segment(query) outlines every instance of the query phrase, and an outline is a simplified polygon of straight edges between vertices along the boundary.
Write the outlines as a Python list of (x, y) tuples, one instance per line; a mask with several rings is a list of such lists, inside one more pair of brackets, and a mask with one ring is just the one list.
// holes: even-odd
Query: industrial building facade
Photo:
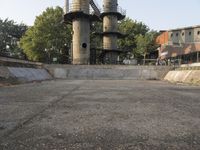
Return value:
[(179, 63), (184, 64), (199, 62), (200, 60), (200, 25), (198, 26), (189, 27), (183, 28), (175, 29), (167, 31), (161, 31), (160, 37), (159, 35), (157, 38), (157, 43), (160, 44), (159, 53), (159, 58), (162, 60), (179, 60)]

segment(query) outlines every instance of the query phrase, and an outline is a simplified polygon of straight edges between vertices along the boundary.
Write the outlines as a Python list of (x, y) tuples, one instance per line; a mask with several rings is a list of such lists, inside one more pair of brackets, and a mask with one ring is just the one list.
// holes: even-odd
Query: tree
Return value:
[(33, 26), (28, 29), (28, 30), (23, 37), (20, 42), (20, 44), (26, 54), (30, 60), (36, 61), (47, 62), (51, 63), (53, 58), (57, 58), (59, 62), (61, 61), (63, 53), (67, 52), (66, 48), (69, 48), (71, 43), (71, 30), (70, 26), (63, 23), (63, 9), (59, 7), (54, 8), (50, 7), (52, 8), (47, 8), (40, 16), (36, 17), (36, 19)]
[(102, 62), (101, 53), (102, 55), (101, 47), (102, 49), (102, 37), (101, 35), (103, 31), (103, 30), (102, 26), (103, 28), (102, 22), (92, 22), (91, 26), (90, 27), (91, 31), (90, 36), (90, 55), (91, 59), (90, 57), (91, 62), (89, 63), (94, 64), (98, 64)]
[(136, 36), (136, 45), (135, 52), (139, 57), (140, 55), (143, 56), (143, 64), (144, 66), (146, 62), (146, 58), (147, 54), (148, 54), (156, 49), (155, 39), (157, 34), (157, 32), (154, 31), (148, 32), (144, 35), (141, 34)]
[(91, 32), (90, 36), (91, 42), (91, 47), (94, 48), (98, 48), (102, 47), (102, 37), (98, 34), (101, 34), (103, 32), (103, 28), (101, 27), (103, 27), (102, 22), (92, 22), (91, 27), (90, 25)]
[(129, 18), (126, 18), (120, 22), (119, 25), (119, 30), (120, 32), (125, 34), (126, 35), (125, 38), (120, 39), (118, 43), (119, 43), (119, 47), (126, 52), (130, 52), (132, 55), (136, 56), (137, 54), (134, 50), (136, 47), (136, 36), (139, 35), (145, 35), (149, 30), (149, 29), (146, 25), (141, 22), (138, 22), (133, 20)]
[(21, 57), (23, 56), (23, 52), (22, 49), (19, 48), (19, 41), (22, 36), (23, 36), (27, 29), (27, 26), (22, 23), (21, 24), (17, 24), (12, 20), (7, 20), (9, 19), (1, 20), (0, 18), (0, 53), (3, 55), (11, 56), (20, 58)]

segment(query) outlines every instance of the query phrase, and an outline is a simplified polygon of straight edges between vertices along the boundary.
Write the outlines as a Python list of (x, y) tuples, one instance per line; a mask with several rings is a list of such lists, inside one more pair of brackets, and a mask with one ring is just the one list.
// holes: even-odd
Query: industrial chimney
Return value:
[(116, 0), (104, 0), (103, 3), (103, 11), (101, 15), (101, 17), (103, 20), (103, 42), (104, 58), (104, 62), (107, 64), (117, 64), (118, 62), (118, 58), (120, 51), (118, 48), (117, 44), (117, 40), (120, 35), (121, 37), (121, 35), (118, 31), (118, 20), (121, 20), (125, 18), (125, 11), (121, 9), (118, 5), (118, 1)]
[(73, 35), (72, 48), (72, 57), (73, 61), (72, 63), (76, 65), (81, 64), (89, 64), (90, 58), (90, 26), (89, 1), (91, 0), (73, 0), (73, 1), (69, 9), (69, 2), (70, 1), (66, 0), (66, 8), (65, 21), (73, 23), (72, 24), (73, 28), (72, 37)]
[(69, 12), (69, 0), (65, 0), (65, 4), (64, 11), (65, 14)]

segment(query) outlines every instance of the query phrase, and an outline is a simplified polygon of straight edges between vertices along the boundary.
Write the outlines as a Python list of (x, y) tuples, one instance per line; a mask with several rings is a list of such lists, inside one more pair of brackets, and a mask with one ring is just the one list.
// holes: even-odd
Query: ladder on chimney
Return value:
[(96, 4), (95, 4), (94, 0), (90, 0), (90, 4), (95, 13), (95, 16), (96, 14), (99, 18), (101, 13), (100, 10)]

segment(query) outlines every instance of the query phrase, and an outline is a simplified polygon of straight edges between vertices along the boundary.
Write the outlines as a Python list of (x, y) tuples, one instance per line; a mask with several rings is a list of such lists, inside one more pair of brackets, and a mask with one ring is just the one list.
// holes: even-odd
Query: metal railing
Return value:
[[(65, 5), (63, 8), (65, 14), (66, 14), (70, 12), (82, 11), (86, 13), (88, 13), (90, 12), (90, 7), (89, 9), (87, 5), (82, 5), (84, 4), (80, 5), (76, 3), (70, 3), (68, 8), (67, 9)], [(88, 9), (88, 12), (87, 11)]]
[(90, 7), (92, 6), (87, 7), (89, 6), (87, 5), (82, 4), (80, 5), (76, 3), (70, 3), (69, 5), (69, 9), (68, 7), (67, 10), (65, 5), (63, 8), (65, 14), (72, 12), (80, 12), (81, 11), (87, 14), (94, 14), (94, 10)]
[[(70, 3), (69, 5), (69, 9), (68, 7), (67, 10), (65, 5), (63, 8), (65, 14), (71, 12), (82, 11), (88, 14), (94, 14), (95, 12), (90, 5), (88, 12), (86, 11), (88, 8), (88, 6), (83, 4), (81, 5), (80, 5), (76, 3)], [(116, 9), (116, 6), (106, 7), (105, 7), (102, 9), (97, 5), (97, 7), (101, 13), (110, 12), (116, 12), (122, 14), (124, 17), (126, 14), (126, 10), (119, 6), (118, 5)], [(98, 3), (94, 3), (96, 4)]]
[(123, 15), (124, 17), (126, 14), (126, 10), (119, 6), (118, 5), (117, 11)]
[(126, 10), (125, 9), (121, 9), (123, 8), (119, 6), (115, 7), (117, 6), (111, 6), (109, 7), (104, 7), (101, 13), (108, 12), (116, 12), (122, 14), (124, 17), (126, 14)]

